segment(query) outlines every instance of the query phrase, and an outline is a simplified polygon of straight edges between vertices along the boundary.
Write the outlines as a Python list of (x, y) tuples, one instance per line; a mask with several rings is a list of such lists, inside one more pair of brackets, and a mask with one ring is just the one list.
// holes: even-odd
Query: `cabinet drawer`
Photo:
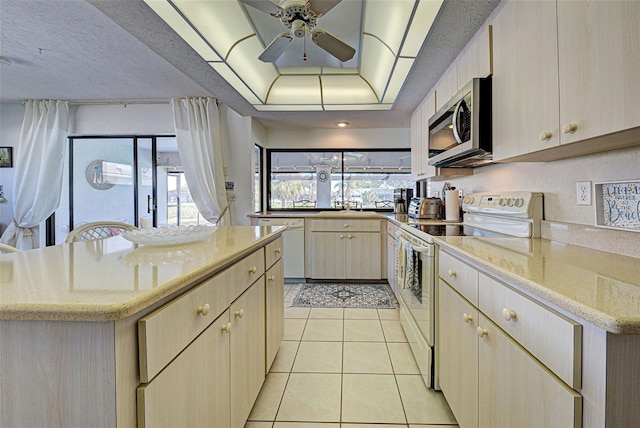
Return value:
[(152, 312), (138, 321), (138, 333), (141, 382), (148, 382), (152, 379), (177, 355), (227, 308), (229, 304), (229, 287), (215, 275), (192, 290)]
[(230, 380), (229, 335), (222, 328), (229, 324), (229, 312), (226, 311), (157, 376), (151, 382), (140, 385), (137, 389), (138, 427), (182, 427), (186, 426), (213, 427), (230, 427), (230, 400), (229, 396)]
[(580, 394), (569, 387), (516, 342), (480, 313), (478, 320), (478, 329), (482, 329), (484, 335), (478, 339), (478, 397), (478, 427), (550, 427), (577, 428), (582, 426), (582, 398)]
[(238, 297), (265, 272), (265, 255), (264, 248), (259, 249), (219, 274), (221, 280), (230, 290), (229, 299), (228, 303), (234, 300)]
[(475, 269), (447, 253), (440, 251), (439, 256), (439, 274), (442, 279), (449, 284), (474, 305), (478, 306), (478, 273)]
[(265, 250), (265, 268), (267, 269), (270, 267), (282, 257), (283, 253), (283, 238), (281, 237), (266, 245)]
[(394, 237), (395, 240), (395, 235), (396, 233), (399, 229), (399, 227), (391, 222), (392, 221), (387, 221), (387, 233), (393, 237)]
[(582, 326), (505, 285), (481, 273), (479, 279), (479, 309), (483, 312), (495, 323), (570, 386), (577, 389), (581, 388), (581, 370)]
[(381, 228), (380, 220), (374, 219), (342, 219), (338, 220), (332, 219), (311, 219), (311, 231), (330, 231), (345, 232), (349, 231), (353, 232), (357, 231), (370, 232), (379, 232)]
[(138, 321), (138, 329), (140, 376), (142, 382), (148, 382), (152, 379), (220, 314), (257, 279), (264, 273), (264, 250), (261, 248), (220, 273), (205, 281), (200, 285), (147, 315)]

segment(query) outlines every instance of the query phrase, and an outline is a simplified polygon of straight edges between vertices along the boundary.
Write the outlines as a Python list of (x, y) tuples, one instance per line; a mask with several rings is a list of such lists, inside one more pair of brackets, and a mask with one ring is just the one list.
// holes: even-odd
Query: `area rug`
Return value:
[(389, 285), (384, 283), (364, 284), (326, 283), (304, 283), (299, 285), (298, 291), (291, 306), (296, 307), (343, 308), (369, 308), (394, 309), (398, 307), (398, 303)]

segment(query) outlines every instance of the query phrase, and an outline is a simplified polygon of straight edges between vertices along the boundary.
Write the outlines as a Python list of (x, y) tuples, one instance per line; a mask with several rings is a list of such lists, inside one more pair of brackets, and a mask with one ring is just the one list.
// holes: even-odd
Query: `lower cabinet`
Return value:
[[(439, 317), (438, 322), (440, 365), (440, 386), (460, 427), (580, 427), (582, 423), (582, 397), (546, 367), (526, 349), (507, 334), (482, 312), (482, 308), (476, 308), (450, 285), (441, 278), (438, 290)], [(540, 326), (540, 335), (553, 333)], [(447, 272), (452, 266), (440, 266), (440, 272)], [(526, 319), (527, 313), (518, 314)]]
[(284, 333), (284, 272), (282, 254), (282, 239), (278, 239), (248, 256), (216, 275), (138, 320), (139, 333), (140, 379), (142, 383), (137, 389), (137, 418), (139, 427), (243, 427), (265, 380), (266, 373), (278, 350)]
[(372, 220), (368, 219), (354, 220), (313, 219), (310, 221), (311, 227), (311, 257), (310, 262), (312, 279), (381, 279), (383, 276), (381, 220)]
[(478, 325), (479, 389), (479, 407), (478, 426), (483, 427), (581, 427), (582, 398), (578, 393), (571, 389), (484, 316), (480, 313)]
[(266, 271), (265, 305), (266, 315), (266, 359), (265, 372), (268, 372), (276, 356), (284, 336), (284, 262), (282, 258)]
[(439, 357), (440, 365), (439, 380), (440, 386), (454, 415), (460, 427), (478, 427), (478, 339), (476, 330), (478, 317), (478, 311), (443, 281), (440, 281), (438, 302), (440, 316), (438, 321), (439, 335)]
[(230, 385), (231, 407), (231, 427), (243, 427), (265, 379), (265, 291), (264, 278), (261, 278), (248, 289), (230, 305), (230, 323), (231, 327), (230, 338)]
[(180, 426), (207, 427), (243, 427), (265, 380), (265, 284), (263, 276), (233, 302), (229, 308), (221, 315), (152, 380), (138, 388), (138, 427), (176, 427)]
[(230, 367), (229, 352), (230, 348), (229, 311), (227, 310), (214, 322), (151, 382), (138, 388), (138, 427), (176, 427), (180, 426), (203, 427), (230, 427)]

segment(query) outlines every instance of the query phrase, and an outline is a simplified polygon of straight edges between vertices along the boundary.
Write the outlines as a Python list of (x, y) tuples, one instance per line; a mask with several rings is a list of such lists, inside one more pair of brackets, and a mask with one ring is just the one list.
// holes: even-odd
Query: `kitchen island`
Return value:
[(58, 426), (115, 427), (152, 426), (158, 417), (166, 424), (226, 426), (243, 426), (282, 338), (283, 322), (282, 227), (220, 227), (205, 241), (190, 244), (156, 247), (138, 246), (120, 237), (74, 243), (0, 256), (0, 339), (1, 399), (0, 426)]

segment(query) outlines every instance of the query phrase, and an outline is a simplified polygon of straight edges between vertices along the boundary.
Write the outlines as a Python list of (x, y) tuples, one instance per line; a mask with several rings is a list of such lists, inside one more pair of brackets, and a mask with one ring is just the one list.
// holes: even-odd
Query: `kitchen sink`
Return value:
[(370, 217), (379, 215), (377, 213), (369, 211), (344, 210), (343, 210), (338, 211), (324, 211), (320, 212), (315, 216), (333, 216), (331, 217), (340, 216), (355, 216), (353, 217), (362, 216), (368, 216)]

